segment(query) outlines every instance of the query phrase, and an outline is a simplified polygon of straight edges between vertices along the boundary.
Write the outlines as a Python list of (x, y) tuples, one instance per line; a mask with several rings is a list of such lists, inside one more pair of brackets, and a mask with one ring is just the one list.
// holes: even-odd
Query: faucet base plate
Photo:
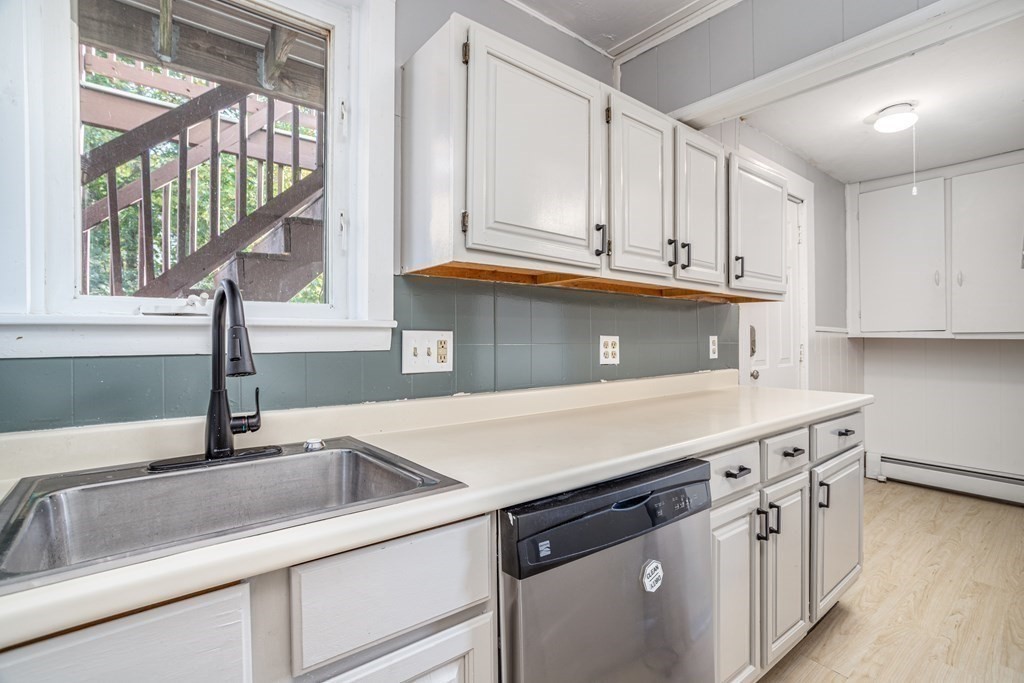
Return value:
[(267, 446), (240, 450), (229, 456), (217, 458), (206, 458), (204, 454), (199, 454), (151, 462), (148, 466), (149, 472), (164, 472), (189, 469), (210, 467), (219, 465), (259, 459), (279, 455), (283, 452), (281, 446)]

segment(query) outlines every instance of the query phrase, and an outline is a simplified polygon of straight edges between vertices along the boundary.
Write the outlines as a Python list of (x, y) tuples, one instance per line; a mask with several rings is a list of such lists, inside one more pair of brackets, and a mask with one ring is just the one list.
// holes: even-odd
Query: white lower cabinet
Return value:
[(810, 485), (807, 473), (802, 473), (765, 488), (761, 493), (762, 506), (767, 512), (767, 539), (762, 550), (763, 593), (762, 598), (762, 665), (767, 668), (784, 654), (803, 637), (809, 627), (808, 601), (810, 558), (809, 535), (809, 511)]
[(9, 683), (48, 681), (104, 681), (110, 683), (144, 681), (215, 683), (252, 680), (249, 586), (241, 584), (157, 607), (0, 653), (0, 680)]
[(330, 683), (391, 683), (395, 681), (405, 681), (411, 683), (485, 683), (493, 681), (496, 668), (496, 653), (494, 647), (494, 619), (490, 612), (434, 635), (332, 679)]
[(715, 683), (740, 683), (755, 680), (760, 672), (759, 652), (760, 628), (760, 565), (758, 549), (759, 519), (758, 510), (760, 498), (758, 493), (751, 493), (740, 500), (712, 511), (711, 518), (712, 531), (713, 603), (714, 635), (716, 645), (715, 658)]
[(811, 620), (816, 621), (836, 603), (840, 595), (860, 575), (863, 559), (863, 483), (864, 479), (863, 448), (858, 447), (811, 470), (812, 542), (812, 581)]

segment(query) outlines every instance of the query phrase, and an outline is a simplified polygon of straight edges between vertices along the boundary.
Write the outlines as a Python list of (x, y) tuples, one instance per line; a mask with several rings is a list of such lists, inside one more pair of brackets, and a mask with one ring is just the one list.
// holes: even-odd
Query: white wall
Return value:
[(884, 455), (920, 462), (943, 464), (984, 471), (1024, 476), (1024, 439), (1020, 436), (1024, 417), (1024, 340), (953, 340), (865, 339), (864, 390), (876, 396), (876, 403), (866, 409), (867, 449), (873, 456)]
[(605, 83), (611, 84), (611, 59), (571, 36), (502, 0), (398, 0), (396, 10), (396, 62), (399, 67), (446, 22), (452, 13), (457, 13), (484, 25)]

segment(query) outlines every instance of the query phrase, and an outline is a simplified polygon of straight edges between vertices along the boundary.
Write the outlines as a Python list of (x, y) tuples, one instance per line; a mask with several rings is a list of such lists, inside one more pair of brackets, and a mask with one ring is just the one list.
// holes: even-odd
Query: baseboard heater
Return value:
[(885, 479), (889, 479), (971, 494), (1020, 504), (1024, 504), (1024, 478), (1012, 475), (975, 471), (944, 465), (914, 461), (884, 455), (880, 456), (880, 473)]

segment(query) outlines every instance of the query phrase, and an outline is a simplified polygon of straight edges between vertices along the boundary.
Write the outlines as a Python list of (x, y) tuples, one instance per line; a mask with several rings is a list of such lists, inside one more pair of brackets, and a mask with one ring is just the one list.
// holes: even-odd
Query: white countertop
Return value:
[[(404, 404), (376, 404), (373, 411), (450, 411), (463, 406), (488, 419), (399, 431), (378, 428), (384, 422), (366, 422), (368, 434), (352, 429), (335, 433), (324, 433), (325, 413), (287, 412), (294, 431), (315, 423), (324, 437), (349, 434), (465, 483), (466, 487), (378, 508), (228, 542), (0, 596), (0, 648), (197, 591), (488, 512), (522, 502), (711, 451), (858, 409), (873, 401), (868, 395), (737, 387), (735, 370), (674, 379), (649, 380), (512, 393), (519, 395), (471, 402), (458, 397)], [(341, 409), (327, 423), (346, 426)], [(516, 417), (501, 418), (503, 405)], [(530, 414), (529, 404), (548, 410)], [(585, 406), (551, 410), (557, 404)], [(0, 485), (9, 476), (0, 466)], [(181, 429), (193, 430), (193, 422), (183, 422)], [(406, 423), (417, 427), (423, 420), (409, 419)], [(153, 423), (150, 433), (166, 426)]]

